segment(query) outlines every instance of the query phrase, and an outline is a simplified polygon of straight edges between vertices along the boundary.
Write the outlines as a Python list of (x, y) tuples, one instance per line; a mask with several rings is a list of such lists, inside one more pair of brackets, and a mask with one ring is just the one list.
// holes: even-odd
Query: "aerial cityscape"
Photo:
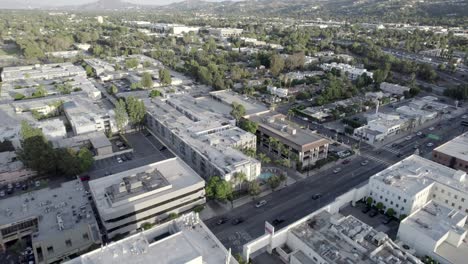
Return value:
[(35, 1), (0, 0), (0, 264), (315, 264), (468, 264), (468, 2), (463, 0), (54, 0)]

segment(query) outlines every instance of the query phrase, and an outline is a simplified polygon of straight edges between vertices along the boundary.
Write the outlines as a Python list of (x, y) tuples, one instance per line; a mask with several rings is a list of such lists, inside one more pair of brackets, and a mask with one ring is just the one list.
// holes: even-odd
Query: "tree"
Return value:
[(406, 214), (401, 214), (399, 218), (400, 221), (404, 220), (407, 216)]
[(236, 184), (237, 186), (238, 184), (240, 191), (242, 188), (242, 183), (247, 180), (247, 177), (245, 173), (243, 172), (236, 172), (235, 174), (234, 172), (234, 177), (233, 177)]
[(152, 90), (149, 95), (150, 98), (152, 98), (161, 96), (161, 92), (160, 91), (155, 89), (156, 90)]
[(160, 69), (159, 72), (159, 78), (161, 82), (162, 85), (170, 85), (172, 82), (172, 78), (169, 70), (165, 69)]
[(373, 202), (373, 198), (372, 197), (368, 197), (366, 201), (367, 205), (370, 206), (371, 206)]
[(86, 65), (85, 68), (86, 73), (88, 77), (92, 77), (94, 74), (93, 68), (89, 65)]
[(142, 223), (140, 227), (144, 230), (146, 230), (151, 229), (154, 225), (154, 224), (147, 222), (143, 222), (145, 223)]
[(124, 129), (128, 122), (128, 115), (126, 109), (126, 105), (124, 101), (120, 99), (117, 103), (114, 112), (115, 110), (115, 115), (116, 123), (117, 127), (121, 134), (122, 132), (123, 134)]
[(94, 158), (93, 155), (89, 149), (83, 147), (78, 151), (77, 156), (78, 159), (81, 172), (87, 171), (90, 169), (94, 162)]
[(257, 156), (257, 157), (261, 162), (262, 163), (264, 164), (272, 162), (271, 161), (271, 160), (267, 155), (263, 153), (259, 153)]
[(376, 205), (376, 208), (380, 211), (384, 210), (383, 209), (383, 207), (384, 205), (380, 202), (379, 201)]
[(209, 179), (207, 186), (206, 184), (206, 195), (208, 198), (215, 199), (221, 201), (225, 201), (232, 198), (232, 185), (223, 179), (222, 179), (218, 176), (214, 176)]
[(249, 195), (253, 197), (254, 198), (256, 198), (261, 192), (260, 184), (256, 180), (252, 180), (254, 181), (249, 182), (248, 189)]
[(240, 122), (240, 127), (244, 130), (253, 134), (256, 134), (257, 128), (258, 130), (258, 125), (257, 123), (247, 119), (242, 119)]
[(269, 177), (267, 181), (268, 184), (272, 190), (275, 190), (281, 183), (281, 181), (279, 177), (280, 176), (274, 175), (270, 177)]
[(395, 213), (394, 209), (390, 208), (388, 208), (386, 213), (389, 217), (393, 217), (395, 214)]
[(137, 127), (143, 124), (144, 122), (145, 117), (146, 113), (146, 108), (143, 101), (140, 100), (132, 96), (131, 96), (127, 98), (127, 102), (126, 107), (130, 122), (135, 126)]
[(149, 72), (145, 72), (142, 74), (141, 85), (145, 88), (152, 88), (153, 86), (153, 82), (151, 74)]
[(231, 114), (238, 122), (242, 116), (243, 117), (246, 113), (245, 107), (243, 105), (236, 102), (233, 102), (231, 106), (232, 106)]
[(127, 59), (125, 62), (125, 66), (127, 69), (131, 69), (136, 68), (139, 64), (138, 60), (135, 58), (130, 58), (132, 59)]
[(270, 66), (270, 70), (272, 74), (276, 77), (281, 73), (284, 68), (285, 63), (283, 58), (279, 55), (273, 55), (271, 59)]
[(118, 92), (118, 88), (113, 84), (112, 84), (109, 89), (108, 92), (111, 94), (116, 94)]

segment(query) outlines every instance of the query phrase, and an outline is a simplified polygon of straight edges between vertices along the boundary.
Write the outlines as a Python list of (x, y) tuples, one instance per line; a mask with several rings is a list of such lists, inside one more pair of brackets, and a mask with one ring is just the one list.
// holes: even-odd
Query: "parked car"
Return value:
[(386, 217), (386, 219), (385, 217), (383, 221), (382, 219), (382, 223), (385, 224), (389, 224), (392, 220), (392, 218), (390, 217)]
[(267, 201), (266, 200), (262, 200), (258, 202), (257, 202), (255, 206), (257, 208), (259, 208), (267, 204)]
[(40, 181), (36, 181), (35, 183), (35, 187), (40, 187), (41, 185)]
[(125, 155), (121, 155), (120, 157), (122, 160), (123, 161), (127, 161), (127, 157), (126, 159)]
[(429, 131), (433, 131), (435, 128), (434, 127), (430, 127), (429, 130)]
[(227, 222), (228, 220), (228, 218), (224, 217), (223, 217), (219, 219), (218, 220), (216, 223), (217, 225), (221, 225)]
[(431, 142), (429, 142), (429, 144), (428, 142), (426, 146), (428, 147), (432, 147), (435, 145)]
[(82, 181), (89, 181), (90, 180), (90, 176), (88, 175), (83, 175), (85, 176), (81, 176), (80, 179)]
[(322, 197), (322, 194), (321, 193), (317, 193), (313, 195), (312, 198), (314, 200), (316, 200)]
[(285, 220), (280, 218), (278, 219), (279, 218), (275, 219), (272, 221), (272, 224), (275, 226), (277, 226), (285, 221)]
[(378, 215), (378, 211), (376, 210), (371, 210), (369, 214), (370, 217), (372, 218)]
[(362, 167), (363, 166), (365, 166), (370, 162), (368, 160), (365, 160), (361, 162)]
[(420, 131), (415, 134), (418, 136), (420, 136), (424, 134)]
[(362, 213), (366, 214), (372, 209), (368, 206), (366, 206), (366, 207), (362, 209)]
[(336, 174), (340, 172), (341, 170), (341, 168), (335, 168), (333, 171), (334, 174)]
[(167, 147), (166, 146), (163, 146), (158, 150), (161, 151), (167, 150)]
[(238, 218), (233, 219), (231, 223), (233, 224), (231, 225), (237, 225), (245, 221), (244, 220), (244, 219), (240, 217)]
[(345, 164), (343, 165), (350, 163), (350, 160), (348, 159), (344, 159), (346, 160), (343, 160), (342, 164)]
[(121, 158), (119, 157), (116, 158), (116, 159), (118, 163), (122, 163), (123, 162)]
[(5, 191), (1, 190), (0, 193), (0, 197), (4, 197), (5, 195)]

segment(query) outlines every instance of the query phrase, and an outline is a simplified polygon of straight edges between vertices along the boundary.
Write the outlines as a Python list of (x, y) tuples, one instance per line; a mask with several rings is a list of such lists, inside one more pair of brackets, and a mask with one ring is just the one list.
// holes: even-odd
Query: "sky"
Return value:
[[(51, 6), (78, 5), (98, 1), (96, 0), (0, 0), (0, 8), (13, 5), (21, 7), (25, 7), (30, 6), (30, 7)], [(138, 4), (147, 4), (160, 5), (169, 4), (175, 2), (179, 2), (183, 0), (124, 0), (122, 1)], [(220, 0), (207, 0), (210, 1), (222, 1)]]

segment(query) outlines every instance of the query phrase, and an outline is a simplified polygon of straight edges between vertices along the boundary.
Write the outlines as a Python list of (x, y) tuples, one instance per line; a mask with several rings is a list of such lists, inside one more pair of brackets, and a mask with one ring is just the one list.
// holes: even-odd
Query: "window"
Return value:
[(461, 210), (462, 208), (462, 206), (459, 206), (458, 209)]
[(53, 254), (54, 252), (53, 246), (49, 246), (48, 248), (47, 246), (47, 250), (48, 254)]
[(393, 205), (393, 201), (391, 201), (390, 204)]
[(445, 203), (448, 204), (448, 200), (445, 200)]
[(461, 201), (464, 202), (465, 200), (465, 198), (461, 198)]
[(433, 194), (433, 198), (437, 197), (435, 196), (437, 195)]
[(401, 207), (402, 212), (404, 209), (404, 207)]
[(455, 203), (452, 203), (452, 207), (456, 206), (455, 205)]
[(400, 207), (399, 206), (399, 204), (396, 204), (396, 208)]
[(454, 199), (457, 199), (459, 197), (456, 195), (454, 195)]
[(65, 241), (65, 243), (67, 247), (71, 247), (72, 245), (72, 243), (70, 239), (69, 239)]
[(385, 202), (389, 201), (387, 200), (389, 199), (385, 198)]
[(88, 233), (84, 233), (86, 234), (82, 234), (84, 235), (82, 236), (84, 240), (89, 240), (89, 238)]
[(445, 193), (445, 190), (443, 189), (441, 189), (441, 193)]
[(405, 203), (408, 201), (405, 199), (402, 201)]
[(384, 196), (380, 196), (380, 199), (384, 198), (382, 197)]
[(398, 196), (398, 200), (402, 199), (401, 198), (401, 196)]

